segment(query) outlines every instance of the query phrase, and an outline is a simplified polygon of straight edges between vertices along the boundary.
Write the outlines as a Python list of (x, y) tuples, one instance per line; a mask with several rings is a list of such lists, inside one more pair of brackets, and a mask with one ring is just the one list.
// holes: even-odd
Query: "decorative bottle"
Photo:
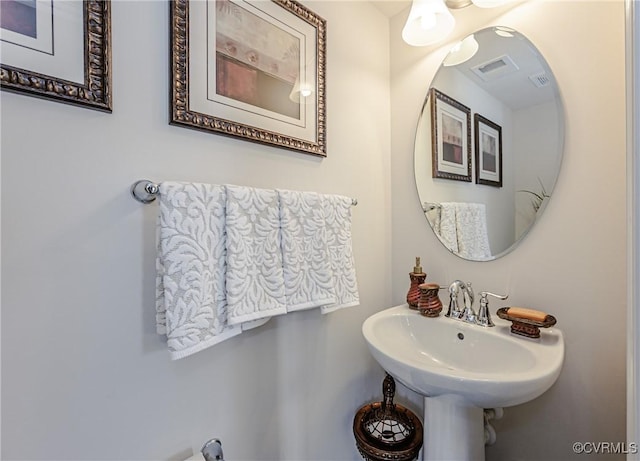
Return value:
[(411, 309), (418, 309), (418, 304), (420, 299), (421, 293), (419, 287), (425, 281), (427, 274), (423, 272), (422, 268), (420, 264), (420, 257), (416, 257), (416, 261), (413, 270), (409, 275), (411, 283), (406, 299), (408, 304)]

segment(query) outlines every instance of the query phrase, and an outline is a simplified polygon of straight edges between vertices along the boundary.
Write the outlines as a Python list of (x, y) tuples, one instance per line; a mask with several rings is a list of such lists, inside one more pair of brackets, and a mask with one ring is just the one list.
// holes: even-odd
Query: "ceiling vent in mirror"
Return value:
[(538, 88), (542, 88), (547, 86), (550, 84), (550, 80), (545, 71), (544, 71), (531, 75), (528, 77), (531, 82)]
[(499, 57), (472, 67), (471, 70), (484, 81), (489, 81), (509, 74), (518, 71), (519, 67), (515, 63), (508, 55), (503, 55)]

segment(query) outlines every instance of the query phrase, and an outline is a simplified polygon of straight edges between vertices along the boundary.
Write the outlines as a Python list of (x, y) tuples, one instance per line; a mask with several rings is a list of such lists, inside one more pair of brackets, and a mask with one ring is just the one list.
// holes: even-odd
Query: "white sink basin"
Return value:
[(486, 328), (441, 316), (434, 318), (424, 317), (403, 305), (382, 311), (369, 317), (363, 324), (363, 333), (373, 356), (385, 370), (409, 388), (425, 396), (436, 396), (446, 394), (455, 394), (463, 397), (467, 402), (482, 408), (507, 407), (530, 401), (545, 392), (556, 380), (560, 372), (564, 355), (564, 343), (561, 331), (557, 329), (544, 329), (538, 341), (512, 335), (509, 330), (511, 323), (495, 318), (496, 327)]
[(559, 375), (564, 360), (564, 342), (562, 332), (555, 328), (542, 329), (540, 339), (534, 340), (510, 334), (510, 322), (494, 317), (495, 327), (483, 327), (444, 317), (428, 318), (411, 309), (406, 304), (375, 313), (364, 322), (362, 330), (372, 355), (381, 366), (397, 380), (425, 397), (423, 460), (439, 460), (448, 459), (478, 461), (484, 459), (484, 445), (485, 441), (483, 409), (513, 406), (529, 401), (539, 396), (551, 387)]

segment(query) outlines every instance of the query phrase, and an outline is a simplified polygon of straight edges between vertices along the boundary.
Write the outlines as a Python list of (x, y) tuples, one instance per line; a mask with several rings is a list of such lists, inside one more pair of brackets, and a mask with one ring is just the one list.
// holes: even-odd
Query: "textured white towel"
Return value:
[(438, 219), (434, 228), (442, 243), (451, 251), (458, 254), (457, 228), (456, 221), (456, 212), (457, 202), (443, 202), (438, 212)]
[(333, 284), (336, 296), (336, 303), (320, 307), (322, 313), (328, 313), (344, 307), (359, 305), (359, 295), (352, 247), (351, 228), (351, 212), (352, 202), (351, 198), (335, 195), (322, 195), (321, 197), (325, 211), (325, 215), (327, 235), (327, 243), (329, 251), (329, 258), (333, 275)]
[(165, 182), (160, 185), (158, 232), (156, 291), (157, 330), (159, 334), (166, 334), (171, 358), (180, 359), (241, 333), (240, 326), (228, 326), (225, 296), (225, 192), (222, 186)]
[(311, 308), (335, 303), (336, 299), (326, 236), (325, 210), (319, 194), (312, 192), (303, 192), (283, 190), (278, 190), (280, 205), (281, 243), (287, 312)]
[(488, 237), (486, 219), (486, 208), (484, 204), (480, 203), (456, 203), (456, 227), (458, 247), (458, 254), (464, 258), (478, 260), (487, 259), (491, 257), (491, 252)]
[(243, 322), (286, 313), (286, 304), (284, 286), (284, 279), (280, 246), (280, 225), (278, 197), (276, 191), (229, 185), (225, 187), (227, 194), (226, 219), (227, 238), (226, 242), (227, 256), (226, 290), (228, 307), (227, 312), (229, 324), (235, 325)]

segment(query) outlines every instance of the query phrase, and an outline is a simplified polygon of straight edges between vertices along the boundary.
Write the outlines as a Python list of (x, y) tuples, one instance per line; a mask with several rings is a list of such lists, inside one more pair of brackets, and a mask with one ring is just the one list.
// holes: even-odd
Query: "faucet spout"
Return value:
[(457, 280), (450, 284), (449, 289), (450, 298), (449, 302), (449, 306), (447, 312), (445, 313), (445, 317), (459, 318), (461, 312), (458, 305), (458, 298), (457, 300), (459, 288), (463, 281)]
[(472, 287), (470, 282), (462, 285), (461, 289), (463, 293), (464, 309), (462, 313), (462, 319), (466, 322), (472, 323), (476, 323), (476, 313), (473, 308), (474, 294)]
[[(466, 284), (460, 280), (455, 280), (449, 287), (450, 301), (448, 310), (445, 316), (458, 319), (465, 318), (465, 313), (470, 309), (472, 309), (472, 305), (474, 298), (474, 294), (470, 283)], [(458, 294), (461, 290), (463, 294), (463, 302), (464, 310), (459, 306), (458, 299)], [(475, 313), (474, 318), (475, 320)]]

